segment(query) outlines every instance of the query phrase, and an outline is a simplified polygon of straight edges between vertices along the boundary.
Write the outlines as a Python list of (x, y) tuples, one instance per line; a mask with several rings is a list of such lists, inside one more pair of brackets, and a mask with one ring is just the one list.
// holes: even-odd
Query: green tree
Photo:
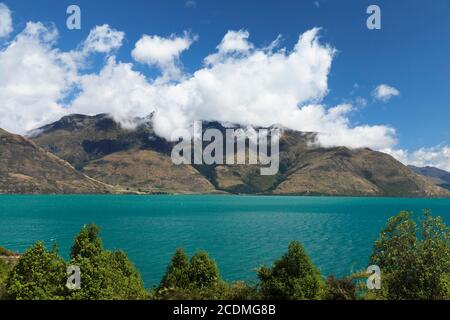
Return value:
[(220, 277), (220, 273), (214, 260), (210, 258), (206, 252), (202, 251), (196, 253), (189, 261), (183, 249), (178, 249), (172, 258), (165, 274), (162, 279), (155, 295), (160, 299), (192, 299), (196, 300), (203, 299), (219, 299), (227, 294), (227, 286)]
[(420, 222), (420, 234), (421, 240), (419, 243), (420, 265), (419, 263), (420, 279), (420, 283), (423, 291), (422, 297), (429, 300), (434, 299), (450, 299), (450, 227), (446, 226), (441, 217), (432, 217), (430, 211), (425, 211)]
[(425, 211), (418, 226), (414, 221), (410, 212), (400, 212), (397, 216), (390, 218), (375, 244), (371, 258), (371, 263), (379, 266), (382, 272), (382, 290), (369, 293), (369, 297), (389, 299), (450, 299), (448, 277), (450, 270), (450, 230), (443, 222), (441, 218), (433, 218), (429, 212)]
[(159, 288), (188, 288), (190, 281), (190, 269), (189, 261), (188, 257), (183, 249), (179, 247), (176, 251), (161, 281)]
[(55, 246), (51, 251), (47, 250), (42, 242), (37, 242), (34, 246), (27, 250), (11, 271), (6, 284), (6, 296), (8, 299), (25, 300), (56, 300), (63, 299), (67, 292), (65, 287), (66, 281), (66, 265), (63, 259), (59, 257)]
[(208, 256), (207, 252), (203, 251), (199, 251), (191, 258), (190, 265), (190, 282), (198, 288), (210, 288), (216, 285), (220, 280), (219, 270), (218, 269), (215, 261)]
[(12, 268), (12, 267), (11, 263), (8, 263), (7, 260), (0, 259), (0, 300), (4, 299), (5, 298), (6, 282), (9, 273)]
[(75, 265), (80, 267), (81, 275), (81, 290), (72, 290), (68, 298), (78, 300), (104, 300), (123, 299), (127, 300), (136, 299), (145, 299), (149, 296), (144, 288), (140, 274), (129, 260), (125, 253), (121, 251), (104, 251), (102, 247), (102, 242), (99, 236), (99, 228), (94, 225), (88, 225), (83, 228), (75, 239), (71, 252), (71, 259), (70, 264)]
[(84, 226), (76, 237), (73, 245), (71, 251), (71, 258), (74, 259), (78, 257), (89, 258), (93, 257), (93, 258), (97, 257), (101, 255), (103, 251), (102, 241), (99, 236), (100, 228), (94, 224), (89, 224)]
[(319, 299), (323, 296), (324, 284), (319, 271), (311, 261), (302, 245), (298, 242), (294, 241), (289, 244), (288, 251), (283, 257), (274, 262), (273, 268), (263, 267), (258, 270), (258, 276), (260, 280), (260, 285), (262, 296), (266, 299), (284, 300)]
[(333, 276), (329, 276), (326, 280), (326, 285), (325, 300), (356, 300), (356, 285), (352, 277), (345, 277), (341, 279), (337, 279), (337, 278)]

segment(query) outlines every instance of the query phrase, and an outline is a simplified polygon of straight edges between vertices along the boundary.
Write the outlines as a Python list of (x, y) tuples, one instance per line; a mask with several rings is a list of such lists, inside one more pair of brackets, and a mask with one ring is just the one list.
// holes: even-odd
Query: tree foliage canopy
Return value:
[(275, 261), (272, 268), (264, 267), (260, 268), (258, 272), (258, 276), (260, 280), (261, 292), (264, 298), (268, 299), (285, 300), (319, 299), (323, 294), (324, 284), (319, 271), (314, 265), (307, 254), (303, 246), (299, 242), (295, 241), (289, 244), (288, 252), (282, 256), (279, 260)]
[(390, 218), (375, 244), (371, 258), (371, 262), (379, 266), (382, 272), (382, 289), (377, 296), (388, 299), (450, 299), (449, 283), (450, 265), (450, 228), (446, 226), (440, 217), (432, 217), (429, 211), (425, 211), (418, 224), (414, 221), (410, 212), (401, 212), (397, 216)]

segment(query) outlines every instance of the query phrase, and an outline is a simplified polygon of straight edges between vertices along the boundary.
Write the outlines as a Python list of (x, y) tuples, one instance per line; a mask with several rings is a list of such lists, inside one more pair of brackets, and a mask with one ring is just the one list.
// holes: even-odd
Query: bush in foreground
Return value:
[(223, 299), (226, 293), (226, 283), (222, 280), (217, 266), (214, 260), (210, 258), (206, 252), (202, 251), (197, 252), (189, 261), (184, 249), (178, 249), (173, 256), (165, 274), (162, 279), (160, 284), (155, 293), (158, 299), (180, 299), (184, 300), (217, 299)]
[(371, 262), (379, 266), (382, 271), (382, 290), (368, 293), (367, 298), (386, 299), (410, 299), (427, 300), (450, 299), (450, 228), (446, 226), (440, 217), (435, 218), (426, 210), (417, 225), (414, 221), (410, 212), (402, 212), (396, 216), (389, 219), (375, 244), (371, 258)]
[[(47, 250), (42, 242), (37, 242), (34, 246), (27, 250), (10, 272), (6, 285), (6, 298), (21, 300), (49, 300), (72, 299), (80, 300), (143, 299), (147, 298), (148, 294), (145, 290), (139, 273), (122, 251), (116, 251), (112, 252), (103, 250), (98, 227), (94, 225), (88, 225), (83, 228), (75, 239), (72, 249), (70, 264), (66, 263), (58, 254), (55, 248), (50, 251)], [(81, 270), (81, 289), (69, 291), (66, 287), (67, 276), (66, 272), (68, 264), (79, 266)]]
[(6, 285), (6, 298), (18, 300), (59, 300), (64, 298), (67, 293), (65, 286), (66, 280), (66, 266), (64, 260), (59, 256), (55, 247), (51, 251), (47, 250), (42, 242), (38, 242), (25, 252), (19, 261), (14, 267), (10, 273)]
[(274, 262), (273, 268), (263, 267), (258, 270), (258, 276), (260, 280), (261, 293), (263, 298), (277, 300), (311, 300), (320, 299), (324, 293), (324, 283), (319, 272), (310, 259), (302, 245), (298, 242), (294, 241), (289, 244), (288, 251), (283, 257)]

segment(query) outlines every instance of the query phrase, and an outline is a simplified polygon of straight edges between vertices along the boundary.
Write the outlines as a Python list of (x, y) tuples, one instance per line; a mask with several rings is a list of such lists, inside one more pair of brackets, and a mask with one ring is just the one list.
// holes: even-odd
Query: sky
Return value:
[[(198, 0), (129, 1), (0, 0), (0, 127), (12, 132), (22, 134), (71, 113), (93, 114), (107, 112), (125, 126), (133, 127), (136, 117), (142, 117), (154, 112), (154, 126), (159, 135), (170, 140), (175, 132), (188, 128), (196, 120), (208, 120), (262, 126), (276, 124), (298, 130), (319, 132), (318, 142), (325, 146), (367, 147), (389, 153), (404, 163), (422, 166), (430, 164), (450, 171), (450, 107), (450, 0), (432, 0), (366, 1), (362, 0), (230, 1)], [(81, 10), (81, 30), (69, 30), (66, 26), (67, 6), (77, 4)], [(366, 25), (368, 5), (377, 4), (381, 11), (381, 30), (369, 30)]]

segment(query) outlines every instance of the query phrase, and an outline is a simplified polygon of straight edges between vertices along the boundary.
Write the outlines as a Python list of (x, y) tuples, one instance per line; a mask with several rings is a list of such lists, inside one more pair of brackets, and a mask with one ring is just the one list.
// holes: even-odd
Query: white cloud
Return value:
[(132, 70), (132, 65), (124, 63), (117, 63), (114, 57), (110, 57), (106, 65), (99, 74), (89, 74), (81, 76), (80, 81), (80, 88), (82, 92), (72, 103), (70, 107), (71, 112), (92, 115), (100, 113), (110, 113), (117, 120), (127, 127), (133, 127), (133, 118), (146, 116), (153, 111), (151, 103), (155, 95), (155, 89), (148, 83), (143, 75)]
[[(37, 23), (29, 23), (26, 29), (15, 38), (0, 54), (0, 113), (0, 126), (10, 131), (21, 133), (54, 120), (65, 114), (72, 113), (96, 114), (102, 112), (110, 113), (116, 120), (129, 127), (133, 125), (133, 119), (155, 112), (154, 121), (155, 130), (160, 136), (170, 139), (175, 130), (188, 128), (196, 120), (212, 120), (243, 125), (268, 126), (275, 124), (297, 130), (319, 132), (318, 141), (325, 146), (343, 145), (351, 147), (370, 147), (376, 149), (393, 148), (396, 142), (394, 129), (387, 126), (351, 125), (350, 114), (358, 109), (349, 104), (327, 107), (320, 103), (328, 92), (328, 77), (335, 51), (332, 47), (322, 44), (318, 39), (319, 28), (312, 29), (302, 34), (292, 49), (256, 48), (249, 40), (249, 32), (241, 30), (228, 32), (217, 48), (218, 58), (214, 59), (191, 75), (180, 73), (177, 81), (163, 81), (149, 80), (141, 73), (133, 69), (133, 63), (118, 62), (113, 54), (99, 73), (85, 73), (80, 75), (80, 64), (75, 58), (87, 50), (109, 54), (120, 46), (124, 35), (108, 27), (96, 27), (85, 42), (76, 51), (64, 52), (54, 48), (57, 35), (56, 29)], [(181, 73), (179, 66), (179, 55), (189, 47), (194, 39), (187, 34), (182, 37), (143, 36), (133, 51), (133, 56), (137, 61), (160, 67), (164, 77), (174, 80), (174, 67)], [(74, 89), (79, 89), (78, 95), (71, 101), (66, 101)]]
[(387, 102), (388, 101), (393, 97), (398, 96), (400, 95), (400, 91), (397, 89), (391, 86), (385, 84), (381, 84), (375, 88), (372, 94), (373, 94), (374, 98), (379, 100), (383, 102)]
[(79, 68), (83, 67), (84, 59), (88, 57), (90, 53), (97, 52), (106, 53), (119, 47), (124, 34), (111, 29), (107, 26), (95, 27), (77, 51), (63, 52), (55, 48), (58, 35), (58, 30), (52, 25), (45, 25), (39, 22), (28, 22), (24, 30), (20, 33), (0, 51), (0, 127), (9, 131), (22, 134), (30, 130), (56, 120), (72, 111), (64, 105), (63, 101), (77, 88), (80, 81)]
[(132, 57), (138, 62), (152, 66), (156, 66), (160, 68), (163, 73), (163, 78), (166, 80), (179, 80), (182, 75), (182, 72), (179, 67), (180, 63), (179, 58), (182, 52), (188, 49), (197, 38), (192, 36), (186, 31), (183, 36), (178, 36), (172, 35), (168, 38), (164, 38), (156, 35), (145, 35), (137, 42), (133, 51), (132, 52)]
[(13, 31), (13, 27), (12, 20), (11, 12), (8, 7), (4, 4), (0, 2), (0, 38), (6, 38)]
[(82, 45), (82, 49), (84, 53), (90, 53), (94, 52), (103, 53), (108, 53), (121, 47), (124, 39), (125, 34), (112, 28), (109, 25), (105, 24), (101, 26), (97, 26), (91, 30), (87, 38)]
[(445, 170), (450, 171), (450, 146), (444, 144), (432, 147), (426, 148), (421, 148), (415, 151), (411, 152), (401, 149), (387, 149), (379, 150), (389, 154), (401, 162), (408, 165), (412, 165), (420, 167), (430, 166), (438, 168)]
[(408, 163), (414, 165), (423, 167), (424, 166), (432, 166), (449, 171), (450, 171), (450, 147), (446, 145), (440, 145), (435, 147), (427, 148), (422, 148), (412, 153), (408, 158)]
[[(357, 97), (349, 104), (327, 107), (321, 102), (328, 92), (328, 77), (335, 52), (333, 48), (320, 42), (318, 37), (319, 29), (315, 28), (302, 34), (292, 49), (277, 49), (280, 36), (269, 47), (258, 48), (249, 41), (250, 35), (247, 30), (229, 31), (217, 47), (217, 51), (205, 58), (205, 66), (190, 75), (183, 73), (180, 68), (180, 54), (189, 48), (195, 38), (186, 33), (180, 37), (143, 36), (136, 44), (132, 54), (135, 60), (161, 69), (163, 79), (176, 81), (157, 81), (161, 78), (148, 80), (143, 74), (134, 70), (132, 63), (118, 62), (113, 54), (122, 44), (125, 34), (106, 25), (95, 27), (75, 51), (63, 52), (55, 47), (58, 33), (54, 26), (28, 22), (24, 30), (9, 42), (4, 41), (0, 51), (0, 127), (12, 132), (23, 133), (71, 113), (97, 114), (102, 112), (109, 113), (117, 120), (128, 127), (133, 127), (135, 117), (142, 117), (154, 112), (154, 126), (157, 134), (169, 139), (175, 130), (188, 128), (196, 120), (212, 120), (249, 126), (269, 126), (275, 124), (296, 130), (318, 132), (318, 142), (324, 146), (368, 147), (389, 153), (404, 163), (421, 166), (430, 165), (450, 171), (450, 147), (445, 145), (420, 149), (412, 153), (394, 148), (397, 142), (395, 129), (385, 125), (352, 125), (351, 114), (367, 103), (363, 98)], [(110, 55), (100, 72), (79, 74), (84, 69), (85, 61), (93, 52)], [(400, 94), (398, 90), (386, 85), (380, 85), (374, 92), (375, 98), (385, 101)], [(80, 93), (71, 101), (67, 101), (75, 89)]]
[[(250, 35), (248, 31), (244, 30), (237, 31), (228, 31), (225, 35), (221, 42), (217, 47), (218, 52), (210, 55), (205, 58), (205, 64), (209, 65), (214, 64), (233, 54), (238, 55), (244, 55), (253, 49), (253, 45), (248, 41)], [(278, 42), (279, 38), (278, 38), (272, 43), (274, 43), (273, 47), (275, 47)]]
[[(187, 128), (196, 120), (213, 120), (244, 125), (269, 126), (275, 124), (298, 130), (319, 132), (319, 142), (324, 145), (346, 145), (352, 147), (362, 147), (385, 148), (395, 144), (395, 130), (386, 126), (352, 126), (348, 117), (350, 113), (355, 111), (351, 105), (341, 105), (331, 108), (327, 108), (319, 103), (328, 91), (327, 80), (334, 52), (333, 48), (320, 44), (317, 36), (320, 29), (313, 29), (302, 34), (294, 48), (289, 52), (283, 49), (275, 52), (256, 48), (248, 40), (249, 35), (247, 31), (228, 32), (218, 47), (221, 57), (177, 83), (146, 82), (143, 75), (133, 70), (130, 64), (118, 63), (111, 60), (99, 75), (87, 75), (83, 77), (81, 94), (73, 103), (70, 109), (77, 112), (87, 113), (110, 112), (118, 120), (129, 125), (129, 120), (136, 116), (144, 116), (155, 111), (154, 124), (156, 132), (169, 140), (174, 130)], [(140, 55), (135, 52), (135, 56), (142, 61), (148, 56), (162, 68), (172, 55)], [(157, 43), (164, 43), (166, 39), (159, 38)], [(141, 44), (135, 47), (142, 49), (145, 45)], [(153, 52), (144, 49), (142, 53)]]
[(58, 34), (55, 28), (51, 26), (45, 26), (41, 23), (34, 23), (28, 22), (26, 27), (7, 47), (0, 51), (0, 127), (13, 132), (21, 133), (57, 119), (65, 113), (59, 102), (70, 89), (76, 78), (76, 72), (71, 68), (70, 64), (66, 64), (60, 52), (52, 47)]

